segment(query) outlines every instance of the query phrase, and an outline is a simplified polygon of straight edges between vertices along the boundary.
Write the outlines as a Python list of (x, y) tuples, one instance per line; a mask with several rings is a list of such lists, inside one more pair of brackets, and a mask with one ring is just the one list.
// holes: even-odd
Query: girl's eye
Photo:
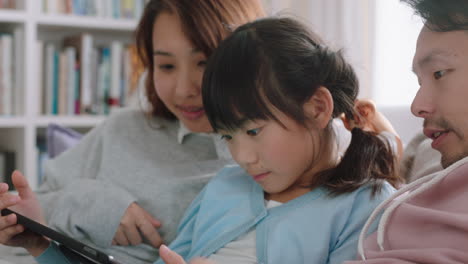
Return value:
[(257, 129), (251, 129), (246, 131), (246, 134), (250, 136), (255, 136), (259, 134), (260, 130), (260, 128), (255, 128)]
[(232, 136), (230, 135), (221, 135), (221, 139), (226, 141), (230, 141), (232, 138)]
[(446, 71), (447, 70), (439, 70), (441, 71), (437, 71), (433, 73), (435, 79), (437, 80), (441, 78), (445, 75)]
[(173, 69), (174, 69), (174, 65), (170, 64), (162, 64), (158, 66), (160, 67), (159, 68), (164, 71), (169, 71)]

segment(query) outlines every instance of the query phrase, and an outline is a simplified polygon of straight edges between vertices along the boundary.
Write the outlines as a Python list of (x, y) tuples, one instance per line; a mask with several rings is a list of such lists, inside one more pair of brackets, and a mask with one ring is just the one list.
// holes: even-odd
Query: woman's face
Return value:
[(194, 47), (183, 31), (180, 19), (175, 15), (167, 12), (163, 12), (157, 17), (153, 27), (153, 54), (154, 70), (153, 75), (156, 92), (167, 108), (192, 132), (211, 132), (212, 130), (204, 110), (202, 102), (201, 89), (201, 82), (207, 59), (203, 52)]

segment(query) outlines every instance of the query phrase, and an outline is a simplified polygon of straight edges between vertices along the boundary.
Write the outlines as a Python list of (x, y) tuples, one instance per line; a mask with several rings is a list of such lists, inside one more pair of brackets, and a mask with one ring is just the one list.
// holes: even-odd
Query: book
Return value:
[(11, 151), (0, 151), (0, 182), (4, 182), (8, 184), (9, 186), (9, 190), (14, 190), (14, 187), (12, 183), (11, 175), (15, 169), (16, 167), (16, 159), (15, 161), (16, 156), (15, 152)]
[(13, 113), (16, 115), (22, 115), (24, 112), (23, 108), (24, 86), (24, 29), (21, 27), (16, 27), (13, 32), (14, 53), (13, 68), (14, 73), (13, 76), (13, 98), (12, 100), (13, 104)]
[(1, 106), (0, 111), (0, 115), (12, 116), (13, 112), (13, 86), (12, 82), (13, 68), (12, 58), (13, 46), (13, 39), (12, 35), (8, 34), (2, 34), (0, 37), (0, 52), (1, 56), (0, 61), (0, 75), (2, 76), (1, 80), (0, 89)]
[(111, 48), (110, 52), (111, 56), (111, 60), (110, 64), (111, 68), (111, 84), (110, 88), (109, 93), (108, 103), (111, 111), (120, 106), (120, 99), (122, 79), (122, 57), (123, 47), (122, 43), (114, 40), (111, 44)]
[(81, 105), (80, 113), (90, 113), (92, 105), (91, 76), (91, 69), (93, 42), (93, 36), (87, 33), (82, 33), (82, 34), (71, 36), (65, 38), (63, 44), (65, 48), (69, 46), (75, 48), (80, 69), (80, 101)]
[(53, 114), (54, 96), (54, 80), (56, 76), (54, 71), (55, 67), (55, 61), (54, 57), (56, 53), (56, 49), (54, 44), (50, 43), (45, 43), (45, 54), (44, 59), (45, 63), (44, 74), (44, 92), (43, 113), (47, 115)]

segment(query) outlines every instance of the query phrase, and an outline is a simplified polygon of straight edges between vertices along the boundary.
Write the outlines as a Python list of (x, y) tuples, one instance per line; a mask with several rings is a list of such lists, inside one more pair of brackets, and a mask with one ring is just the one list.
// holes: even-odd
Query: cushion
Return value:
[(75, 145), (80, 141), (83, 135), (77, 132), (72, 129), (68, 128), (55, 124), (49, 124), (47, 128), (47, 136), (46, 140), (48, 157), (53, 158), (57, 156), (61, 153)]

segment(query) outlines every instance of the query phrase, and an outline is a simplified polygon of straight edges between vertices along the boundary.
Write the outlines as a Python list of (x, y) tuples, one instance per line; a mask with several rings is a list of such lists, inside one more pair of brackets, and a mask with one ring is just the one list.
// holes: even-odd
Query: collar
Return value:
[(222, 159), (231, 160), (232, 158), (228, 148), (224, 141), (221, 138), (218, 134), (210, 133), (196, 133), (192, 132), (187, 128), (185, 126), (182, 122), (179, 121), (179, 127), (178, 131), (177, 140), (179, 144), (183, 144), (183, 141), (185, 137), (191, 134), (194, 134), (202, 136), (210, 137), (213, 139), (215, 146), (216, 152), (219, 158)]
[(211, 134), (205, 133), (195, 133), (189, 130), (183, 123), (179, 121), (179, 127), (178, 131), (177, 140), (179, 144), (183, 144), (183, 142), (184, 138), (190, 134), (195, 134), (203, 136), (212, 136)]
[(179, 121), (179, 126), (177, 138), (177, 142), (180, 144), (184, 143), (183, 142), (184, 137), (192, 133), (191, 131), (187, 129), (183, 123)]

